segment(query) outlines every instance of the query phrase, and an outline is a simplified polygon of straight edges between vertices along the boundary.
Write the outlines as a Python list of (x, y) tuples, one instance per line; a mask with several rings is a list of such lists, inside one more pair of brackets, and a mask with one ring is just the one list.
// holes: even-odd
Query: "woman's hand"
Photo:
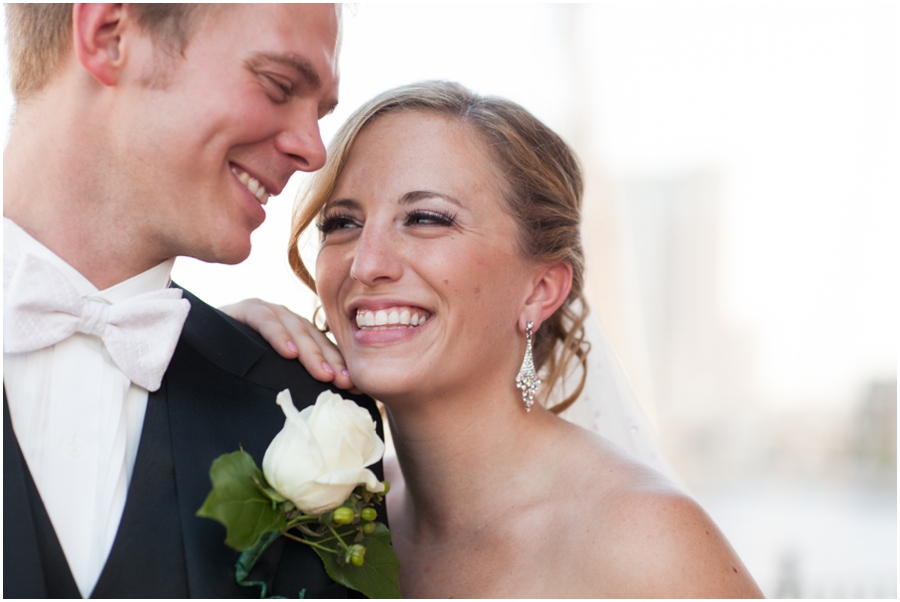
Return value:
[(321, 382), (332, 382), (336, 387), (358, 393), (350, 377), (342, 356), (336, 346), (308, 320), (295, 314), (283, 306), (273, 304), (257, 299), (249, 299), (220, 308), (224, 313), (256, 330), (282, 356), (288, 359), (297, 358), (312, 376)]

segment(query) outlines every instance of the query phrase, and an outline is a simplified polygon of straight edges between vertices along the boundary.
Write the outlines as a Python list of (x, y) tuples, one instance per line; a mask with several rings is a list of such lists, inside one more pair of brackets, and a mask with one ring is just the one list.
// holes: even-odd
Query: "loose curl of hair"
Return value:
[(366, 127), (382, 116), (404, 112), (425, 112), (459, 120), (478, 132), (500, 173), (505, 175), (507, 209), (517, 223), (519, 235), (517, 242), (522, 256), (537, 263), (567, 262), (572, 268), (572, 286), (568, 297), (558, 310), (542, 324), (534, 338), (534, 362), (537, 369), (543, 371), (544, 392), (552, 391), (555, 385), (580, 366), (581, 378), (573, 392), (549, 410), (559, 413), (571, 405), (584, 388), (590, 344), (584, 340), (584, 324), (588, 311), (584, 290), (584, 257), (580, 233), (583, 179), (577, 158), (561, 138), (522, 107), (504, 98), (477, 95), (456, 82), (428, 81), (399, 87), (379, 95), (358, 109), (341, 128), (329, 146), (327, 164), (311, 178), (294, 211), (288, 254), (290, 266), (297, 276), (315, 292), (316, 285), (300, 254), (298, 245), (301, 234), (315, 221), (334, 189), (356, 139)]

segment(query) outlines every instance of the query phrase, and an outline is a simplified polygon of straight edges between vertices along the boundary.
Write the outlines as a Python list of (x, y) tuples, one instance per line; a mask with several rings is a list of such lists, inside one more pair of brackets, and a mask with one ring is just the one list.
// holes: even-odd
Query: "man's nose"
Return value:
[(317, 111), (305, 108), (304, 110), (294, 112), (286, 126), (275, 138), (276, 149), (290, 158), (298, 171), (313, 172), (324, 166), (326, 159), (326, 149), (320, 133)]

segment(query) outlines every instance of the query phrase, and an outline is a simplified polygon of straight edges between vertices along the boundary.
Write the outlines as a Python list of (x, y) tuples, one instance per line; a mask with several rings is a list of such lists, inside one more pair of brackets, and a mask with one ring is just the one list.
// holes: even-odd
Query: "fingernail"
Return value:
[(332, 367), (325, 361), (323, 361), (322, 364), (323, 369), (327, 372), (334, 375), (334, 371)]
[(344, 369), (343, 371), (342, 369), (342, 374), (345, 376), (349, 377), (349, 373), (348, 370)]
[(295, 353), (299, 353), (299, 351), (295, 344), (291, 341), (287, 341), (286, 345), (287, 347), (290, 351)]

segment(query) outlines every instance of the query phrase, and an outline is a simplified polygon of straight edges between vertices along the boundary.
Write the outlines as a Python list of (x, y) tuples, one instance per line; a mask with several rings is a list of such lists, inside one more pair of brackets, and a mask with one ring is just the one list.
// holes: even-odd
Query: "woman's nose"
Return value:
[(356, 247), (350, 273), (352, 278), (367, 286), (374, 286), (380, 283), (394, 281), (400, 278), (402, 271), (402, 263), (398, 247), (389, 231), (372, 229), (364, 226)]

